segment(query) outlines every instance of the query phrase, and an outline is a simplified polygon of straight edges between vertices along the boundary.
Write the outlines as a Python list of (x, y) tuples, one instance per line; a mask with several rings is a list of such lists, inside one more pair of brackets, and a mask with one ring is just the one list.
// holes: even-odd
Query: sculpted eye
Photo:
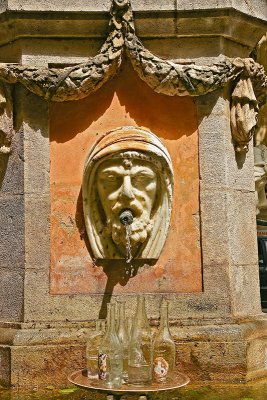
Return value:
[(132, 183), (134, 184), (143, 183), (141, 184), (146, 184), (150, 183), (153, 179), (153, 177), (149, 174), (145, 174), (141, 173), (143, 174), (139, 174), (132, 177)]
[(108, 182), (114, 182), (118, 181), (118, 176), (114, 175), (106, 175), (101, 178)]

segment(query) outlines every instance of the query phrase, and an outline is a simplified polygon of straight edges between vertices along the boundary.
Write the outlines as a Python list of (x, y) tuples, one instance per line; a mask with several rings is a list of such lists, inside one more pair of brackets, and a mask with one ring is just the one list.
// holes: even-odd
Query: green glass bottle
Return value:
[(152, 338), (151, 329), (147, 318), (145, 306), (145, 299), (143, 295), (138, 296), (136, 313), (134, 318), (131, 332), (131, 336), (129, 348), (129, 363), (128, 367), (129, 383), (135, 385), (145, 385), (151, 383), (152, 379)]
[(161, 306), (160, 326), (153, 343), (153, 379), (160, 382), (164, 381), (173, 373), (175, 365), (175, 344), (172, 336), (169, 329), (168, 310), (169, 303), (164, 299)]

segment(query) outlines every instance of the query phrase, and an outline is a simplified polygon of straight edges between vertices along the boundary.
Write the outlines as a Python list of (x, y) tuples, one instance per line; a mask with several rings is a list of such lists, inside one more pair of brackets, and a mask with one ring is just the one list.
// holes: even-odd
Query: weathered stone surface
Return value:
[(230, 261), (229, 257), (230, 253), (230, 240), (227, 231), (229, 223), (227, 212), (227, 195), (224, 190), (208, 189), (201, 188), (201, 204), (202, 226), (202, 239), (203, 259), (204, 265), (224, 265), (224, 269), (228, 265)]
[(13, 337), (11, 344), (18, 346), (24, 346), (26, 345), (31, 346), (60, 345), (64, 346), (73, 345), (79, 345), (84, 346), (88, 336), (88, 334), (93, 327), (95, 327), (95, 322), (91, 323), (87, 321), (83, 323), (77, 323), (72, 326), (67, 326), (71, 323), (62, 323), (62, 322), (55, 327), (52, 323), (44, 328), (44, 325), (37, 328), (28, 328), (29, 324), (25, 324), (23, 328), (16, 331), (16, 333)]
[(255, 217), (255, 195), (252, 191), (248, 193), (244, 192), (236, 192), (227, 194), (227, 204), (229, 219), (229, 230), (231, 246), (231, 258), (235, 265), (254, 265), (258, 263), (257, 248), (257, 241), (255, 233), (256, 228)]
[(21, 321), (23, 316), (23, 306), (24, 276), (24, 272), (21, 264), (15, 265), (13, 263), (13, 267), (10, 271), (6, 269), (0, 269), (0, 277), (1, 275), (0, 284), (0, 319), (4, 321)]
[[(266, 322), (257, 322), (252, 320), (245, 323), (237, 323), (214, 326), (214, 325), (171, 327), (177, 347), (176, 361), (177, 369), (188, 374), (193, 381), (242, 381), (247, 380), (247, 365), (250, 365), (250, 377), (258, 377), (263, 374), (266, 357), (264, 331), (266, 335)], [(16, 345), (11, 348), (13, 363), (13, 368), (11, 372), (11, 381), (14, 386), (34, 387), (42, 387), (51, 383), (55, 386), (67, 385), (67, 375), (76, 369), (85, 368), (85, 329), (71, 329), (67, 335), (67, 329), (44, 329), (18, 330), (16, 337)], [(7, 352), (7, 356), (10, 349), (1, 347)], [(212, 322), (220, 322), (214, 320)]]
[[(255, 1), (257, 0), (251, 1), (249, 5), (246, 3), (240, 2), (236, 0), (222, 0), (218, 1), (212, 0), (201, 0), (197, 1), (178, 0), (177, 2), (173, 0), (166, 0), (163, 4), (159, 4), (158, 0), (151, 0), (147, 1), (143, 0), (133, 0), (133, 9), (136, 11), (151, 11), (160, 10), (164, 11), (183, 10), (195, 10), (193, 11), (211, 9), (231, 9), (243, 12), (249, 15), (267, 19), (266, 5), (264, 0)], [(97, 0), (93, 2), (89, 2), (85, 4), (83, 0), (78, 0), (74, 3), (69, 0), (65, 0), (60, 3), (50, 0), (1, 0), (0, 9), (3, 12), (7, 10), (16, 11), (62, 11), (62, 8), (65, 12), (70, 11), (82, 12), (91, 11), (93, 12), (98, 11), (109, 11), (110, 4), (109, 0)]]
[(266, 340), (267, 342), (266, 331), (264, 336), (257, 339), (248, 343), (247, 355), (248, 365), (248, 369), (247, 378), (250, 380), (259, 378), (267, 376), (266, 375), (267, 353), (267, 345)]
[(249, 264), (244, 266), (240, 265), (233, 267), (231, 272), (232, 276), (233, 294), (233, 311), (235, 315), (253, 315), (261, 313), (260, 296), (259, 289), (259, 277), (258, 264), (253, 265)]
[[(25, 211), (26, 215), (25, 228), (25, 258), (26, 268), (45, 268), (46, 270), (50, 263), (50, 254), (49, 250), (50, 240), (50, 228), (49, 213), (50, 209), (49, 205), (50, 195), (40, 196), (36, 194), (27, 197), (25, 200)], [(39, 221), (37, 225), (36, 221)]]
[[(197, 103), (199, 123), (201, 171), (200, 170), (203, 188), (232, 188), (236, 190), (241, 190), (254, 192), (253, 163), (253, 155), (251, 151), (245, 155), (236, 155), (233, 150), (231, 133), (229, 121), (230, 115), (229, 104), (228, 100), (223, 97), (218, 92), (197, 99)], [(225, 97), (228, 95), (225, 92)]]
[(243, 12), (246, 14), (260, 17), (261, 18), (266, 18), (267, 16), (266, 4), (264, 0), (258, 0), (260, 1), (253, 0), (248, 3), (246, 2), (241, 2), (237, 0), (198, 0), (197, 2), (193, 0), (188, 1), (186, 0), (177, 0), (177, 11), (182, 9), (187, 10), (196, 10), (201, 9), (199, 10), (212, 9), (223, 9), (225, 8)]
[(11, 354), (10, 347), (8, 346), (1, 346), (0, 344), (0, 385), (3, 386), (10, 386), (11, 382)]
[(85, 345), (78, 345), (73, 343), (72, 345), (59, 345), (55, 346), (51, 345), (43, 346), (15, 346), (11, 348), (12, 365), (11, 378), (11, 385), (16, 387), (20, 386), (27, 387), (43, 387), (49, 385), (57, 386), (57, 387), (69, 385), (67, 378), (70, 373), (74, 370), (85, 368)]
[[(74, 65), (84, 63), (88, 60), (88, 57), (92, 57), (97, 54), (103, 43), (103, 38), (95, 38), (89, 37), (86, 39), (67, 37), (62, 38), (59, 43), (56, 39), (47, 38), (37, 39), (32, 37), (31, 39), (23, 38), (24, 39), (19, 39), (17, 44), (22, 48), (21, 64), (28, 65), (35, 65), (41, 67), (51, 65)], [(83, 24), (80, 20), (79, 29), (80, 25), (84, 25), (84, 30), (89, 29), (88, 24), (95, 23), (86, 21)], [(69, 35), (74, 31), (72, 20), (72, 26), (69, 27)], [(100, 27), (96, 26), (96, 34)], [(9, 53), (7, 47), (5, 52)], [(30, 24), (30, 20), (26, 22)], [(8, 58), (5, 62), (9, 62)], [(4, 62), (4, 59), (0, 60)]]
[[(40, 269), (28, 268), (25, 272), (24, 314), (24, 319), (26, 322), (31, 321), (79, 321), (94, 320), (98, 318), (101, 301), (104, 300), (99, 296), (84, 296), (80, 295), (56, 296), (50, 296), (49, 289), (50, 284), (49, 279), (49, 269), (45, 270), (45, 266), (40, 265)], [(31, 293), (38, 293), (38, 296), (33, 297)]]
[[(21, 130), (15, 133), (13, 125), (13, 105), (12, 92), (1, 84), (1, 101), (0, 144), (1, 148), (0, 153), (0, 227), (0, 319), (3, 321), (20, 321), (23, 313), (24, 249), (24, 220), (23, 171), (24, 167), (23, 156), (23, 142)], [(3, 355), (3, 362), (5, 366), (8, 362), (7, 359)], [(11, 139), (13, 136), (13, 141), (11, 146)]]
[[(48, 133), (45, 129), (47, 125), (47, 119), (45, 118), (48, 114), (47, 108), (47, 104), (41, 104), (44, 103), (34, 96), (26, 96), (25, 101), (28, 103), (24, 110), (24, 125), (23, 129), (24, 133), (24, 156), (25, 160), (24, 173), (24, 192), (30, 194), (44, 194), (48, 195), (49, 177), (49, 142)], [(34, 102), (34, 112), (30, 115), (29, 110), (33, 110), (30, 103), (32, 101)], [(38, 117), (42, 115), (43, 118)]]
[(0, 197), (0, 207), (1, 211), (0, 216), (0, 224), (1, 228), (0, 237), (0, 267), (14, 270), (15, 266), (21, 265), (21, 269), (23, 268), (24, 248), (23, 237), (24, 239), (24, 200), (22, 195), (7, 195)]
[(176, 342), (177, 351), (176, 356), (178, 369), (189, 375), (193, 381), (207, 381), (211, 380), (220, 381), (228, 381), (229, 374), (232, 381), (245, 381), (246, 375), (246, 360), (245, 356), (246, 352), (244, 343), (240, 342), (218, 342), (214, 343), (210, 342), (194, 342), (186, 343)]
[(4, 161), (2, 165), (1, 161), (4, 156), (0, 154), (0, 184), (1, 196), (8, 195), (22, 195), (24, 187), (24, 180), (23, 176), (24, 166), (23, 143), (23, 135), (21, 130), (16, 132), (12, 140), (11, 150), (9, 155), (6, 155), (6, 159)]

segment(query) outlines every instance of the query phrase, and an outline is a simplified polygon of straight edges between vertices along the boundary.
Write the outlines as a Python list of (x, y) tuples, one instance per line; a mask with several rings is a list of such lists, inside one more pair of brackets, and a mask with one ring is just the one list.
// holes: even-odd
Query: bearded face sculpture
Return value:
[[(86, 227), (93, 254), (96, 259), (122, 259), (126, 257), (127, 247), (127, 241), (130, 241), (131, 251), (134, 258), (139, 259), (157, 259), (165, 242), (169, 227), (172, 203), (173, 181), (173, 171), (170, 157), (164, 144), (152, 133), (143, 129), (131, 127), (123, 127), (108, 133), (97, 142), (88, 155), (85, 165), (83, 184), (83, 203)], [(124, 223), (122, 216), (126, 210), (131, 217), (130, 226), (127, 239), (126, 228), (128, 222)]]

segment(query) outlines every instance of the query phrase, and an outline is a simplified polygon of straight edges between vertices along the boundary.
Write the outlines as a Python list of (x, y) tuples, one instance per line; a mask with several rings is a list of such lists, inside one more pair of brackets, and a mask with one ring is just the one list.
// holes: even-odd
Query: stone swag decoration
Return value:
[[(169, 227), (172, 206), (173, 186), (173, 170), (170, 156), (164, 144), (153, 134), (145, 129), (132, 127), (122, 127), (107, 133), (92, 147), (85, 163), (83, 183), (83, 203), (86, 228), (93, 254), (95, 259), (126, 259), (129, 264), (132, 258), (139, 259), (158, 259), (166, 239)], [(129, 229), (127, 236), (127, 226)]]
[(6, 85), (2, 82), (0, 82), (0, 155), (4, 156), (8, 156), (10, 152), (10, 148), (13, 134), (13, 109), (12, 92), (12, 88), (10, 85)]
[(59, 69), (10, 64), (0, 64), (0, 80), (10, 84), (20, 83), (33, 93), (50, 101), (62, 101), (79, 100), (94, 92), (115, 75), (120, 67), (124, 53), (126, 53), (139, 77), (143, 80), (156, 92), (171, 96), (197, 96), (204, 95), (231, 82), (233, 87), (231, 99), (231, 124), (233, 140), (237, 152), (248, 152), (248, 145), (256, 127), (258, 110), (261, 105), (265, 103), (266, 97), (267, 78), (262, 67), (251, 59), (230, 59), (226, 57), (218, 58), (218, 62), (209, 66), (196, 65), (190, 61), (185, 60), (181, 63), (162, 59), (154, 55), (144, 47), (136, 35), (130, 0), (112, 0), (110, 27), (110, 34), (97, 55), (91, 58), (85, 63), (70, 67)]
[(20, 83), (33, 93), (44, 98), (49, 101), (66, 101), (82, 99), (97, 90), (117, 73), (122, 62), (123, 55), (126, 54), (140, 78), (144, 81), (156, 92), (171, 96), (198, 96), (207, 94), (230, 83), (232, 87), (231, 104), (231, 125), (233, 141), (236, 152), (248, 152), (248, 144), (254, 133), (256, 126), (259, 107), (266, 102), (266, 95), (267, 79), (263, 67), (252, 59), (230, 59), (226, 57), (218, 57), (218, 62), (209, 66), (198, 65), (186, 60), (179, 62), (159, 58), (146, 49), (136, 35), (130, 0), (112, 0), (110, 26), (110, 32), (105, 42), (97, 55), (86, 62), (72, 67), (61, 68), (41, 68), (32, 66), (9, 64), (0, 64), (0, 80), (9, 84)]

